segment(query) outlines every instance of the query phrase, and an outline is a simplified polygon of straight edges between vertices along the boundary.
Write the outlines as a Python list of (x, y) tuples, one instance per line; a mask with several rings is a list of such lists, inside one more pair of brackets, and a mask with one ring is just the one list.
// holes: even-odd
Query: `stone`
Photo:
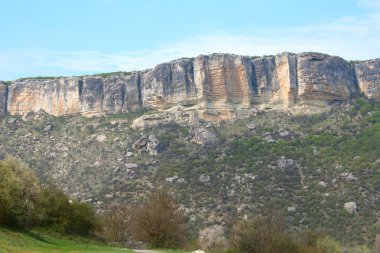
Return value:
[(160, 143), (158, 139), (153, 135), (149, 135), (149, 136), (144, 135), (141, 137), (133, 144), (132, 148), (135, 150), (139, 151), (140, 153), (144, 152), (148, 152), (151, 155), (157, 155), (160, 150)]
[(278, 168), (282, 170), (283, 171), (287, 170), (294, 167), (295, 163), (294, 160), (290, 159), (286, 159), (286, 157), (285, 156), (281, 156), (277, 161), (277, 164)]
[(287, 211), (290, 212), (295, 212), (296, 211), (296, 207), (294, 206), (289, 206), (291, 207), (287, 207)]
[(199, 181), (203, 183), (209, 183), (211, 180), (210, 176), (203, 174), (201, 174), (199, 178)]
[(53, 125), (52, 124), (49, 124), (44, 128), (44, 132), (49, 132), (53, 129)]
[(165, 181), (167, 182), (172, 183), (178, 179), (178, 176), (174, 176), (172, 177), (166, 178)]
[(352, 215), (353, 214), (357, 213), (357, 206), (356, 202), (350, 201), (352, 202), (348, 202), (344, 203), (344, 208), (348, 213)]
[(133, 153), (128, 151), (126, 154), (126, 157), (130, 157), (133, 156)]
[(134, 163), (126, 163), (125, 165), (126, 169), (136, 169), (138, 166), (138, 164)]
[(192, 137), (193, 135), (192, 142), (202, 145), (204, 145), (215, 144), (218, 140), (217, 136), (215, 132), (212, 128), (198, 127), (194, 127), (191, 131)]
[(101, 134), (97, 136), (96, 137), (96, 141), (100, 142), (104, 142), (107, 141), (107, 136), (106, 138), (105, 134)]
[(186, 179), (182, 178), (178, 178), (177, 183), (180, 184), (185, 184), (186, 183)]
[(130, 126), (134, 129), (141, 129), (150, 128), (159, 125), (171, 123), (175, 123), (185, 125), (192, 124), (198, 121), (197, 118), (197, 114), (194, 109), (190, 110), (181, 106), (175, 106), (175, 107), (155, 113), (144, 115), (134, 120)]

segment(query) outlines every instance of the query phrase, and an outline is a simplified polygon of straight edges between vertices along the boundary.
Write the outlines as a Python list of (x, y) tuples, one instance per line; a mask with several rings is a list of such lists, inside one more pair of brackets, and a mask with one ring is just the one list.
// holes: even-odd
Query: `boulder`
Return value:
[(344, 208), (348, 213), (352, 215), (353, 214), (357, 213), (357, 206), (356, 202), (350, 201), (352, 202), (348, 202), (344, 203)]
[(160, 150), (160, 143), (158, 139), (153, 135), (149, 135), (149, 136), (144, 135), (138, 139), (133, 145), (132, 147), (135, 151), (136, 150), (141, 153), (143, 152), (147, 152), (151, 155), (157, 155)]
[(97, 136), (96, 137), (96, 141), (100, 142), (104, 142), (107, 141), (107, 136), (106, 138), (105, 134), (101, 134)]
[(194, 127), (193, 127), (191, 131), (192, 138), (192, 142), (202, 145), (215, 144), (218, 140), (217, 136), (215, 132), (212, 128), (200, 127), (196, 127), (198, 126)]

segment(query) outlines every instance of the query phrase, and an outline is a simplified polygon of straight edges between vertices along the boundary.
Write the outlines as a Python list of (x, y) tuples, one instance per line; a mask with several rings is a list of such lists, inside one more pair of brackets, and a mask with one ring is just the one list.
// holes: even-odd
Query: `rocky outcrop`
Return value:
[(303, 104), (309, 104), (321, 106), (325, 106), (333, 102), (347, 100), (354, 94), (358, 92), (357, 82), (355, 78), (355, 72), (353, 66), (340, 57), (333, 56), (317, 53), (300, 53), (297, 58), (298, 91), (300, 103)]
[(185, 58), (162, 64), (148, 70), (129, 73), (119, 73), (108, 76), (92, 76), (34, 80), (16, 80), (8, 87), (0, 84), (0, 114), (5, 112), (22, 115), (32, 111), (42, 110), (55, 116), (78, 114), (89, 116), (124, 113), (141, 109), (152, 109), (157, 113), (146, 115), (134, 122), (134, 128), (141, 128), (167, 122), (191, 123), (201, 119), (209, 121), (227, 120), (252, 115), (256, 108), (277, 106), (284, 108), (303, 106), (325, 107), (336, 102), (346, 101), (356, 93), (361, 91), (370, 98), (380, 99), (380, 60), (373, 60), (353, 65), (341, 58), (318, 53), (284, 53), (274, 56), (269, 56), (252, 59), (248, 57), (229, 54), (200, 55), (194, 59)]
[(202, 98), (200, 91), (195, 86), (194, 80), (193, 61), (192, 59), (181, 59), (168, 63), (164, 63), (157, 66), (153, 69), (148, 70), (141, 73), (141, 93), (143, 106), (147, 108), (160, 109), (167, 108), (173, 105), (190, 105), (195, 104), (198, 100)]
[(253, 92), (252, 87), (252, 75), (253, 69), (251, 60), (247, 57), (232, 55), (218, 54), (214, 54), (209, 56), (200, 56), (195, 59), (194, 64), (195, 81), (196, 87), (202, 87), (202, 96), (204, 104), (204, 108), (200, 108), (200, 117), (206, 120), (224, 120), (238, 117), (241, 113), (250, 108), (250, 102)]
[(144, 135), (141, 137), (133, 144), (132, 148), (135, 150), (136, 150), (141, 153), (143, 152), (147, 152), (151, 155), (157, 155), (160, 150), (160, 144), (158, 139), (153, 135), (149, 135), (149, 136)]
[(18, 114), (22, 115), (31, 112), (37, 112), (41, 109), (50, 114), (58, 116), (63, 115), (77, 114), (81, 112), (80, 94), (81, 86), (77, 78), (60, 78), (62, 79), (44, 80), (34, 80), (16, 81), (9, 87), (7, 109), (10, 114)]
[(255, 59), (253, 60), (254, 70), (254, 88), (255, 94), (254, 103), (259, 105), (276, 104), (281, 104), (285, 106), (290, 106), (295, 104), (298, 98), (297, 73), (297, 58), (295, 54), (289, 53), (284, 53), (276, 56), (272, 56)]
[(8, 86), (0, 82), (0, 115), (4, 115), (6, 112), (7, 104)]
[(379, 100), (380, 100), (380, 59), (375, 59), (377, 60), (372, 60), (363, 62), (355, 65), (356, 75), (358, 82), (361, 93), (362, 92), (369, 98), (373, 98)]

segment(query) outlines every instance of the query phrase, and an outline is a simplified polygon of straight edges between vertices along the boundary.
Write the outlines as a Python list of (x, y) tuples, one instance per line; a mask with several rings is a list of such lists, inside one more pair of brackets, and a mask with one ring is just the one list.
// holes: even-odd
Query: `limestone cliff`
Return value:
[(361, 93), (362, 91), (368, 98), (380, 99), (380, 59), (375, 59), (377, 60), (372, 60), (363, 62), (355, 65), (356, 75), (358, 82)]
[(8, 86), (0, 82), (0, 115), (2, 115), (6, 113), (7, 103)]
[(124, 113), (144, 108), (158, 110), (166, 110), (164, 114), (146, 117), (146, 121), (157, 122), (161, 119), (186, 122), (198, 119), (213, 121), (227, 120), (252, 114), (254, 108), (278, 106), (284, 108), (303, 105), (323, 107), (335, 102), (345, 101), (360, 91), (370, 98), (380, 99), (380, 60), (372, 60), (353, 65), (339, 57), (316, 53), (284, 53), (276, 55), (256, 58), (227, 54), (200, 55), (194, 59), (185, 58), (162, 64), (148, 70), (129, 73), (112, 74), (106, 77), (99, 76), (72, 77), (68, 78), (15, 80), (10, 87), (0, 84), (0, 114), (24, 114), (30, 111), (43, 110), (55, 116), (78, 114), (89, 116)]
[(272, 56), (259, 58), (253, 60), (254, 74), (253, 78), (254, 82), (253, 82), (255, 94), (254, 103), (257, 104), (281, 104), (287, 106), (294, 105), (297, 101), (298, 92), (297, 77), (297, 59), (295, 54), (288, 53), (284, 53), (276, 56)]
[(339, 57), (316, 53), (300, 53), (297, 58), (298, 91), (299, 98), (301, 104), (326, 105), (335, 101), (347, 100), (354, 94), (358, 92), (357, 82), (355, 78), (355, 74), (354, 67), (343, 59)]

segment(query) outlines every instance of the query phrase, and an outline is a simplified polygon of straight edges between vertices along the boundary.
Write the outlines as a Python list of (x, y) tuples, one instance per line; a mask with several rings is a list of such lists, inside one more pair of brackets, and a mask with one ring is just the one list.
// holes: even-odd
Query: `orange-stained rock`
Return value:
[(45, 80), (30, 80), (13, 82), (9, 89), (7, 110), (11, 114), (17, 114), (22, 115), (33, 110), (35, 112), (41, 109), (50, 114), (58, 116), (65, 115), (77, 114), (81, 113), (79, 87), (77, 78), (59, 78), (61, 79)]
[(203, 107), (203, 112), (199, 113), (201, 118), (212, 121), (227, 120), (238, 117), (239, 111), (250, 109), (250, 103), (253, 91), (252, 88), (252, 61), (247, 57), (234, 55), (216, 54), (207, 56), (200, 56), (196, 58), (194, 62), (195, 78), (195, 87), (201, 87), (202, 93), (202, 99), (204, 103)]
[(369, 98), (380, 100), (380, 59), (376, 59), (374, 60), (366, 61), (355, 65), (356, 73), (357, 78), (360, 90), (362, 92)]
[(50, 114), (58, 116), (76, 114), (91, 116), (107, 114), (125, 113), (143, 108), (166, 111), (142, 118), (134, 124), (138, 128), (171, 121), (189, 123), (199, 120), (215, 121), (228, 120), (253, 115), (255, 108), (272, 107), (286, 109), (297, 109), (301, 105), (325, 107), (334, 102), (345, 101), (361, 90), (370, 98), (380, 99), (380, 60), (373, 60), (353, 65), (339, 57), (316, 53), (303, 53), (299, 54), (284, 53), (274, 56), (269, 56), (252, 59), (248, 57), (229, 54), (200, 55), (194, 59), (186, 58), (158, 65), (151, 69), (130, 73), (118, 73), (107, 76), (92, 76), (34, 80), (36, 79), (14, 81), (9, 87), (0, 83), (0, 114), (7, 112), (11, 114), (26, 114), (26, 112), (43, 110)]
[(273, 56), (257, 58), (253, 60), (254, 72), (254, 86), (255, 96), (253, 100), (255, 104), (263, 105), (274, 104), (280, 104), (286, 106), (294, 105), (297, 101), (298, 96), (297, 89), (297, 55), (290, 53), (285, 53)]

